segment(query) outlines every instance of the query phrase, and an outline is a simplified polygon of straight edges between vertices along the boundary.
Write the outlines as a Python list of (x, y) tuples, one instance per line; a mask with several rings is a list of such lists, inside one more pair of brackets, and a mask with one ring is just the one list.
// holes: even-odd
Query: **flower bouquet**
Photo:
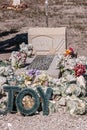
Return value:
[(77, 77), (78, 77), (82, 75), (86, 72), (86, 67), (85, 66), (81, 64), (77, 64), (74, 68), (76, 78)]
[(11, 54), (10, 61), (11, 59), (11, 65), (13, 69), (17, 69), (22, 67), (25, 66), (26, 62), (27, 54), (24, 52), (13, 51)]
[(42, 73), (38, 70), (36, 69), (30, 69), (32, 70), (27, 70), (27, 71), (23, 76), (25, 80), (25, 85), (28, 86), (32, 84), (34, 84), (35, 78)]
[(66, 50), (64, 55), (67, 56), (73, 57), (77, 57), (77, 53), (75, 53), (73, 48), (70, 47), (70, 48)]
[(28, 45), (24, 43), (23, 42), (20, 46), (20, 50), (21, 52), (25, 52), (29, 58), (31, 56), (33, 52), (33, 48), (32, 44), (28, 44)]

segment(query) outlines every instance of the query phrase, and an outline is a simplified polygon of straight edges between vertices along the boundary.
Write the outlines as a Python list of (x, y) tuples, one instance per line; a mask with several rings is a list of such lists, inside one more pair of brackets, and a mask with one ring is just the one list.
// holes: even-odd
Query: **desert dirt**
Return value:
[[(27, 0), (24, 1), (27, 2), (28, 7), (24, 10), (20, 11), (9, 10), (0, 8), (0, 59), (4, 59), (9, 58), (10, 54), (13, 50), (17, 50), (19, 49), (19, 45), (23, 42), (28, 43), (28, 31), (29, 27), (46, 27), (45, 17), (44, 6), (44, 1), (42, 0), (38, 0), (38, 3), (36, 0), (32, 0), (31, 2)], [(83, 55), (87, 56), (87, 1), (81, 2), (81, 0), (71, 1), (67, 2), (67, 3), (62, 0), (51, 0), (49, 6), (49, 27), (59, 27), (63, 26), (67, 27), (67, 45), (72, 47), (77, 51), (79, 55)], [(0, 115), (0, 130), (51, 130), (87, 130), (87, 115), (77, 116), (72, 115), (72, 116), (63, 109), (60, 109), (59, 112), (45, 116), (44, 117), (41, 113), (40, 115), (28, 116), (25, 117), (18, 113), (19, 114), (8, 114), (4, 116)], [(8, 5), (9, 1), (10, 0), (1, 0), (0, 6), (5, 3), (7, 2)]]
[(87, 115), (80, 116), (76, 116), (72, 115), (72, 116), (69, 114), (65, 112), (64, 113), (64, 109), (60, 109), (57, 113), (51, 114), (47, 116), (43, 116), (42, 113), (40, 115), (26, 116), (25, 117), (19, 114), (7, 114), (7, 116), (0, 116), (0, 130), (37, 130), (35, 129), (44, 130), (74, 130), (72, 129), (77, 130), (87, 130)]

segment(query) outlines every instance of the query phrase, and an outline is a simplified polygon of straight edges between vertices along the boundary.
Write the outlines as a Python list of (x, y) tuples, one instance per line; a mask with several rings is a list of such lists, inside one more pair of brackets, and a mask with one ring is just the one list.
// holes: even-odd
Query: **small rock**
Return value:
[(10, 123), (7, 124), (9, 129), (10, 130), (14, 129), (13, 128), (12, 124)]

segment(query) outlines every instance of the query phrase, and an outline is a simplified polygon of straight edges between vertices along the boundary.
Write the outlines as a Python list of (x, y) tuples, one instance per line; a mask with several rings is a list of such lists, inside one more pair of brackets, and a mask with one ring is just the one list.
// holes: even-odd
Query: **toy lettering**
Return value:
[[(38, 109), (40, 105), (40, 97), (42, 101), (41, 103), (42, 105), (43, 115), (48, 115), (49, 113), (49, 99), (51, 98), (53, 91), (51, 88), (48, 88), (45, 94), (43, 90), (41, 87), (37, 87), (37, 91), (39, 94), (39, 95), (32, 89), (28, 88), (22, 89), (20, 87), (14, 86), (5, 86), (4, 89), (7, 93), (8, 91), (8, 101), (6, 110), (2, 111), (0, 111), (0, 114), (4, 114), (8, 112), (14, 112), (13, 108), (14, 100), (15, 102), (16, 107), (20, 112), (20, 113), (27, 116), (30, 115), (35, 114)], [(23, 106), (22, 102), (23, 98), (27, 95), (31, 95), (34, 99), (34, 106), (33, 104), (32, 108), (27, 109)]]

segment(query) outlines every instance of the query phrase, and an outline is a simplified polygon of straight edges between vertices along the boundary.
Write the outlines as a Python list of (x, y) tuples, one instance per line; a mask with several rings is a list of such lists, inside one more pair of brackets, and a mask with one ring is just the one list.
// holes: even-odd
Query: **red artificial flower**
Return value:
[(69, 50), (72, 52), (70, 53), (74, 53), (74, 52), (73, 48), (70, 47)]
[(84, 74), (86, 71), (86, 70), (85, 66), (81, 64), (77, 64), (74, 68), (75, 74), (77, 77)]
[(74, 52), (73, 48), (70, 47), (70, 48), (65, 51), (65, 56), (74, 54)]

